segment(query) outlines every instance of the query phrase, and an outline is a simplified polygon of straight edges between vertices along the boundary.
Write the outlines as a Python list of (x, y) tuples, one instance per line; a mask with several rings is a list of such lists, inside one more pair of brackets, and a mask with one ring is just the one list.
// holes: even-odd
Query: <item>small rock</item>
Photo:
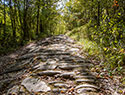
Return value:
[(68, 85), (67, 84), (61, 83), (57, 83), (53, 85), (56, 87), (62, 87), (60, 88), (66, 87), (67, 89)]
[(7, 95), (13, 94), (11, 95), (13, 95), (14, 92), (14, 95), (16, 94), (17, 95), (19, 92), (19, 86), (16, 86), (12, 87), (12, 88), (8, 90), (8, 94)]
[(22, 93), (26, 92), (24, 87), (22, 86), (21, 86), (19, 91)]
[(54, 60), (49, 59), (48, 61), (47, 59), (47, 64), (52, 65), (52, 64), (56, 64), (56, 61)]
[(33, 53), (29, 53), (31, 54), (26, 54), (18, 58), (19, 60), (23, 60), (28, 59), (35, 56), (37, 54)]
[(83, 84), (76, 86), (75, 90), (76, 89), (83, 88), (83, 87), (94, 88), (98, 89), (98, 87), (94, 85), (90, 84)]
[(94, 80), (92, 79), (77, 79), (76, 81), (77, 83), (84, 82), (94, 82)]
[(47, 92), (51, 90), (51, 88), (47, 86), (47, 84), (39, 79), (37, 78), (27, 77), (29, 78), (24, 79), (22, 83), (20, 84), (22, 85), (30, 92)]
[(80, 65), (66, 65), (62, 66), (59, 66), (60, 69), (67, 70), (72, 70), (72, 69), (80, 67)]
[(78, 75), (80, 76), (75, 76), (76, 79), (82, 78), (91, 79), (95, 79), (95, 77), (90, 75), (84, 75), (82, 76)]
[(36, 74), (42, 76), (44, 75), (51, 76), (58, 74), (61, 74), (61, 71), (57, 71), (49, 70), (48, 71), (44, 71)]
[(77, 92), (78, 94), (87, 92), (90, 91), (88, 92), (92, 91), (94, 92), (97, 91), (93, 88), (79, 88), (81, 89), (77, 89)]
[(55, 94), (57, 92), (58, 93), (62, 93), (63, 92), (64, 93), (68, 90), (64, 88), (55, 88), (52, 90)]
[(45, 65), (47, 64), (43, 65), (40, 64), (36, 66), (35, 65), (34, 69), (41, 70), (53, 70), (58, 66), (56, 65)]

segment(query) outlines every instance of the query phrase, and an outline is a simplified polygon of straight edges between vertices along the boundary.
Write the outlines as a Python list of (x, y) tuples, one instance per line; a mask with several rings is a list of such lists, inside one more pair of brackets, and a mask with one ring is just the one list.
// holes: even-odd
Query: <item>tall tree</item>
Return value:
[(6, 0), (4, 0), (4, 39), (5, 41), (6, 31)]
[(40, 21), (40, 17), (39, 19), (40, 13), (40, 0), (38, 0), (37, 3), (37, 8), (38, 6), (37, 11), (37, 25), (36, 34), (38, 37), (39, 33), (39, 27), (40, 23), (39, 25)]

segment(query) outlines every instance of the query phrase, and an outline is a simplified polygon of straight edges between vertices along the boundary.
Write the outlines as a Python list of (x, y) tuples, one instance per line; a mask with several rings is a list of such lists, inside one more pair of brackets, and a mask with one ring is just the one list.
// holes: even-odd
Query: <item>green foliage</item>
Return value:
[[(54, 35), (65, 32), (65, 24), (63, 20), (62, 19), (61, 15), (58, 10), (57, 7), (59, 0), (15, 0), (4, 0), (0, 1), (0, 54), (2, 54), (12, 50), (15, 49), (15, 48), (25, 44), (31, 40), (33, 40), (45, 37), (50, 35)], [(5, 7), (4, 5), (5, 2)], [(3, 23), (6, 22), (5, 24)], [(4, 11), (5, 9), (5, 13)], [(5, 26), (5, 30), (4, 28)]]
[[(67, 25), (67, 29), (71, 31), (70, 33), (66, 33), (70, 36), (74, 38), (84, 45), (84, 50), (87, 50), (91, 56), (92, 55), (94, 54), (97, 55), (101, 62), (102, 63), (105, 65), (105, 68), (110, 71), (121, 71), (123, 65), (124, 65), (125, 54), (125, 49), (124, 45), (125, 41), (124, 39), (125, 35), (125, 26), (124, 19), (125, 21), (124, 14), (124, 2), (121, 0), (118, 1), (118, 5), (120, 6), (113, 6), (113, 0), (102, 0), (104, 1), (96, 0), (70, 0), (67, 4), (66, 9), (65, 7), (64, 20), (65, 20)], [(95, 43), (94, 45), (91, 43)]]

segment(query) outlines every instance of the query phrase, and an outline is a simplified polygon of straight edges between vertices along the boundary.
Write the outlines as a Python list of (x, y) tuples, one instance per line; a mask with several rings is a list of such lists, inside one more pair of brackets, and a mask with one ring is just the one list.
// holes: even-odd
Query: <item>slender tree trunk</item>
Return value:
[(13, 23), (14, 23), (13, 36), (14, 37), (16, 38), (16, 14), (17, 16), (16, 11), (16, 0), (15, 0), (14, 5), (14, 17), (13, 15), (14, 18)]
[(4, 35), (4, 39), (5, 41), (6, 31), (6, 3), (5, 5), (6, 1), (4, 0), (4, 33), (3, 31)]
[[(19, 16), (19, 20), (21, 28), (23, 31), (23, 26), (21, 13), (20, 9), (19, 0), (18, 1), (18, 6), (17, 4)], [(23, 33), (21, 31), (22, 35), (23, 37)]]
[(24, 12), (23, 16), (24, 14), (23, 19), (23, 26), (24, 24), (23, 28), (24, 36), (23, 34), (23, 39), (26, 40), (26, 0), (24, 0)]
[(10, 11), (10, 15), (11, 23), (13, 34), (13, 39), (15, 42), (16, 38), (16, 30), (15, 27), (16, 29), (15, 20), (15, 16), (14, 18), (15, 14), (13, 11), (12, 5), (10, 4), (12, 4), (12, 0), (9, 1)]
[(37, 25), (36, 34), (38, 37), (39, 33), (39, 24), (40, 20), (39, 22), (39, 16), (40, 6), (39, 2), (40, 4), (40, 0), (38, 0), (38, 4), (37, 15)]
[(27, 27), (28, 29), (27, 24), (27, 16), (28, 4), (28, 0), (24, 0), (24, 10), (23, 23), (23, 30), (24, 34), (23, 38), (24, 40), (28, 40), (29, 39), (29, 35), (28, 31)]
[(42, 19), (40, 19), (40, 32), (43, 33), (44, 32), (43, 28), (42, 24), (43, 26), (42, 22)]
[(20, 6), (20, 1), (18, 0), (17, 5), (18, 10), (19, 20), (20, 23), (19, 23), (21, 31), (21, 35), (20, 33), (21, 37), (21, 39), (20, 44), (23, 45), (24, 32), (23, 30), (24, 30), (23, 22), (23, 18), (21, 14), (21, 9), (20, 8), (21, 4)]
[(97, 22), (97, 26), (100, 26), (100, 1), (98, 1), (98, 13)]

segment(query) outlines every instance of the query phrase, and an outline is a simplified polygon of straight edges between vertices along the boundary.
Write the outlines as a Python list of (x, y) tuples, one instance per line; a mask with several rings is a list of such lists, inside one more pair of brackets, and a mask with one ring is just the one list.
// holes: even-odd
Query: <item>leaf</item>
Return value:
[(121, 90), (117, 91), (121, 94), (124, 92)]
[(123, 53), (124, 53), (124, 49), (122, 49), (118, 52)]
[(107, 51), (107, 48), (104, 48), (104, 51)]
[(64, 93), (63, 89), (62, 91), (61, 89), (61, 93)]

